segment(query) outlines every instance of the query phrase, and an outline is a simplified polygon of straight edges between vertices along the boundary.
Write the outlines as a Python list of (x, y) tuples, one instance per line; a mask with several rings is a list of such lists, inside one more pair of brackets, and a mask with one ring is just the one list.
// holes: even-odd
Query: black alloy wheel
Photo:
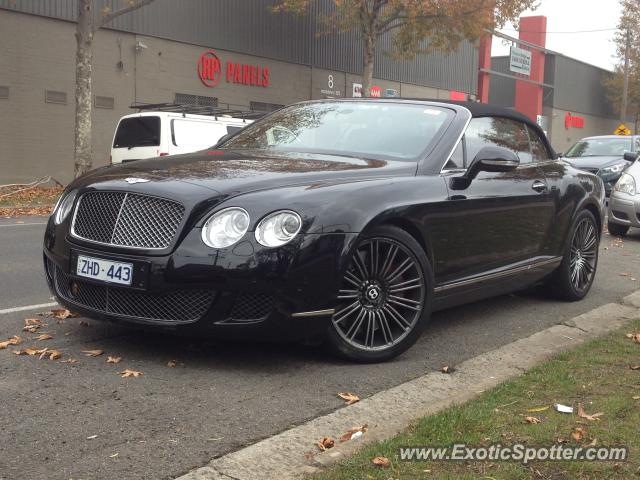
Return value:
[(551, 278), (549, 284), (556, 296), (566, 300), (573, 301), (580, 300), (586, 296), (592, 286), (597, 270), (600, 236), (599, 228), (595, 218), (589, 210), (583, 210), (577, 216), (569, 233), (568, 244), (561, 264)]
[(428, 321), (432, 294), (432, 270), (424, 251), (412, 236), (397, 227), (383, 226), (376, 229), (362, 239), (353, 253), (339, 289), (337, 298), (338, 302), (329, 332), (329, 342), (341, 354), (355, 361), (370, 362), (387, 360), (401, 353), (416, 341)]

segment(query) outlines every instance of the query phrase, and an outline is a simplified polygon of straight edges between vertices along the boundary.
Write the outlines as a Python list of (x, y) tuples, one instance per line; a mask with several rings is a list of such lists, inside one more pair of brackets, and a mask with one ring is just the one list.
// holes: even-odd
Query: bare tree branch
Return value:
[(99, 28), (103, 27), (118, 17), (136, 10), (153, 2), (155, 0), (140, 0), (136, 2), (133, 2), (127, 7), (122, 8), (104, 15), (99, 23), (98, 29)]

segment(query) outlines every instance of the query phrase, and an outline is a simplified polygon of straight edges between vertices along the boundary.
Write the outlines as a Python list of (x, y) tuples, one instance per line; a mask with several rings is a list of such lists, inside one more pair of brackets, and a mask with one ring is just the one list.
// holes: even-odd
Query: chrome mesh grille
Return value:
[[(202, 318), (213, 302), (215, 292), (194, 290), (180, 290), (158, 295), (136, 290), (105, 285), (98, 285), (73, 279), (64, 273), (47, 258), (48, 270), (54, 272), (53, 279), (54, 286), (58, 295), (71, 303), (103, 313), (139, 319), (180, 323), (192, 322)], [(75, 283), (73, 291), (70, 286)]]
[(157, 249), (168, 248), (177, 232), (185, 211), (184, 207), (180, 204), (169, 200), (138, 194), (119, 192), (91, 192), (83, 195), (78, 203), (73, 224), (73, 235), (86, 240), (117, 246)]
[(232, 321), (253, 321), (262, 319), (270, 313), (274, 305), (274, 297), (270, 295), (246, 293), (240, 293), (236, 299), (230, 317)]

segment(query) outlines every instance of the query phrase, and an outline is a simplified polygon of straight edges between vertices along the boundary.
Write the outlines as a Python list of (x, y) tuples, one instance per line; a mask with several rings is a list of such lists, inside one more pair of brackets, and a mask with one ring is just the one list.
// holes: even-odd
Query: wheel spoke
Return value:
[(332, 326), (344, 341), (353, 347), (364, 350), (383, 350), (395, 345), (406, 337), (419, 320), (427, 293), (422, 270), (416, 257), (411, 250), (396, 240), (385, 237), (376, 237), (364, 240), (352, 254), (351, 262), (344, 274), (337, 296), (338, 306), (332, 320)]
[(339, 290), (338, 299), (351, 299), (358, 298), (360, 293), (356, 290)]

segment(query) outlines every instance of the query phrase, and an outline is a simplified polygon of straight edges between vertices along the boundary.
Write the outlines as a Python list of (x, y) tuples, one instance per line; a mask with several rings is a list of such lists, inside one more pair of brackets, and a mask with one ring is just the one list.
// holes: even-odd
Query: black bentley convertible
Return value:
[(480, 104), (390, 99), (356, 99), (304, 102), (277, 111), (203, 152), (145, 160), (97, 169), (68, 185), (47, 225), (44, 243), (45, 272), (51, 289), (61, 304), (92, 318), (209, 334), (224, 338), (297, 339), (322, 336), (340, 354), (357, 361), (382, 361), (396, 356), (416, 341), (434, 310), (518, 290), (539, 283), (564, 300), (583, 299), (595, 279), (603, 217), (604, 188), (599, 177), (558, 160), (539, 126), (517, 113)]

